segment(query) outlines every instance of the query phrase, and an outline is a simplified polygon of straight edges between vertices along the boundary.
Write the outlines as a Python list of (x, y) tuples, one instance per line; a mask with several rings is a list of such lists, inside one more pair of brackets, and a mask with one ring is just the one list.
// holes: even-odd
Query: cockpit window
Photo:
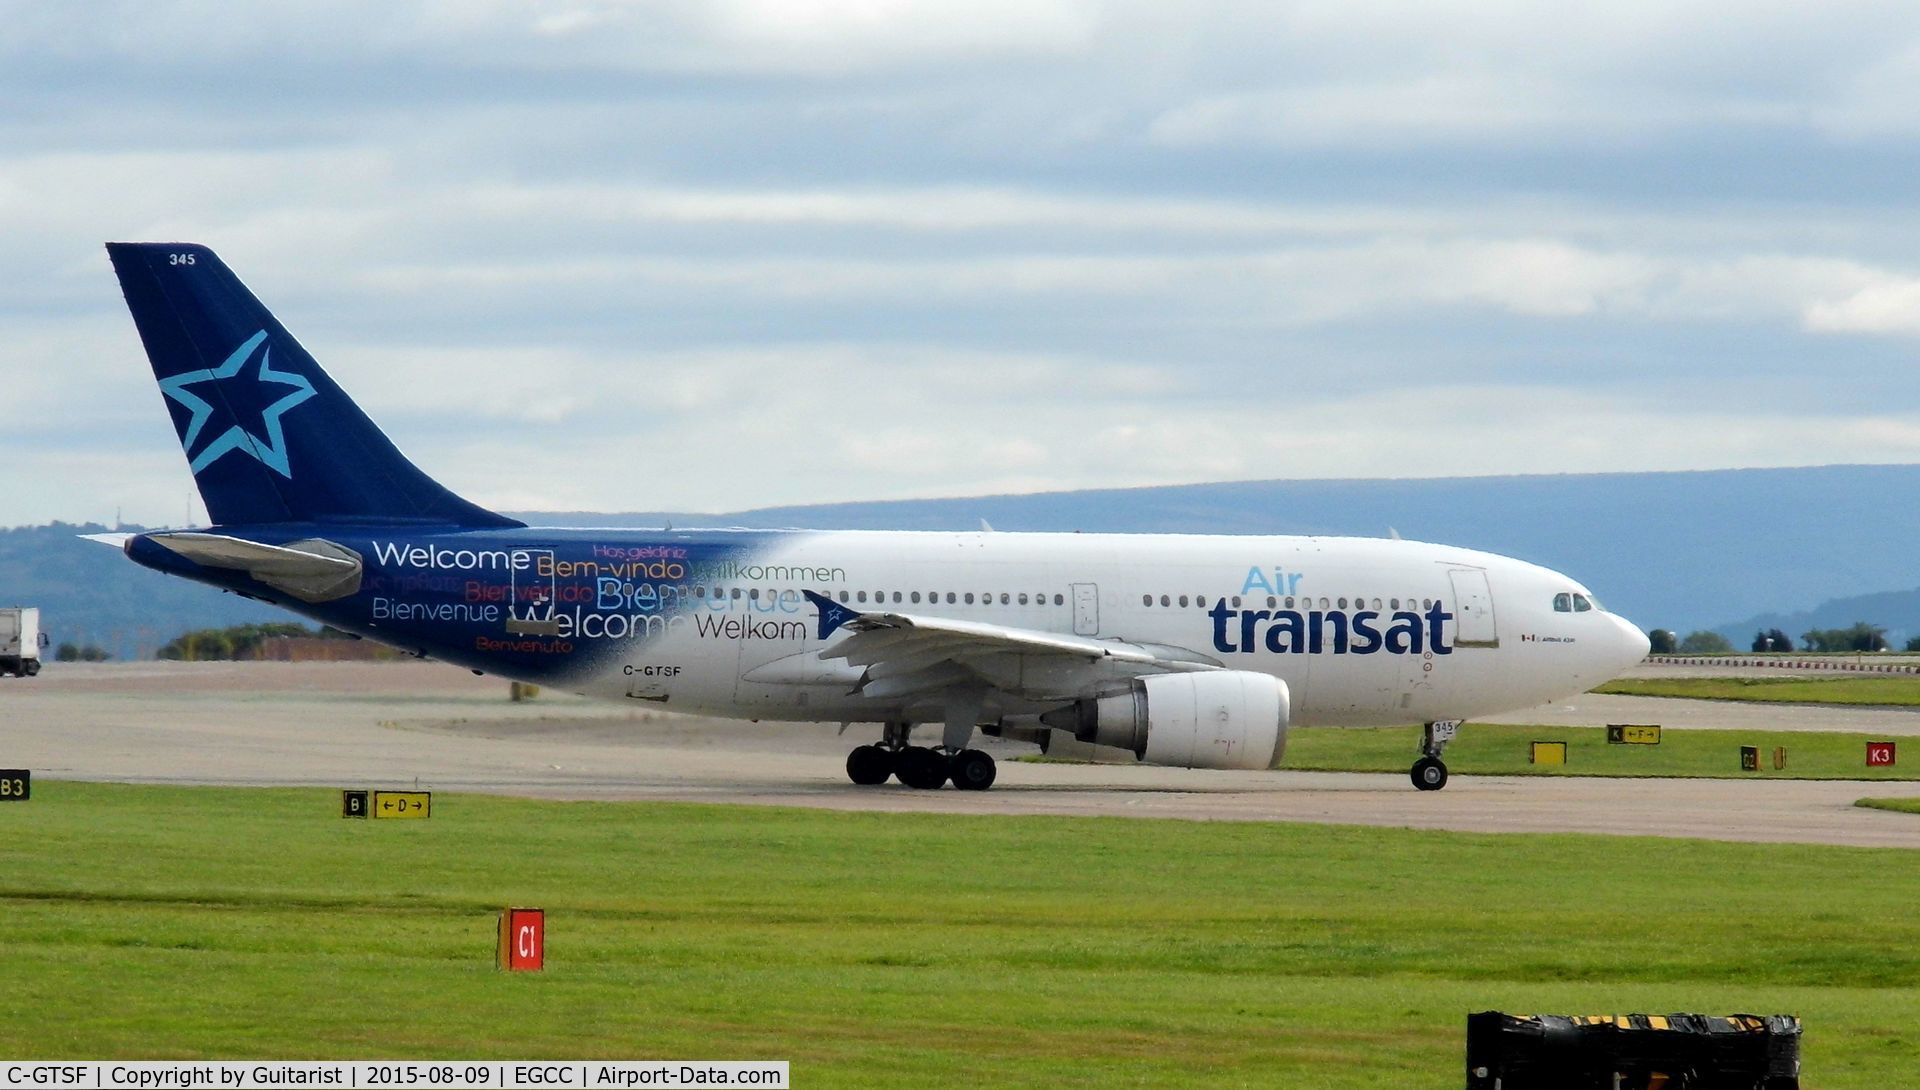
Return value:
[(1572, 599), (1570, 594), (1566, 593), (1562, 593), (1555, 596), (1553, 602), (1553, 607), (1556, 612), (1570, 612), (1572, 609)]
[(1590, 611), (1594, 608), (1593, 604), (1585, 595), (1576, 593), (1573, 596), (1573, 607), (1575, 612), (1583, 612)]

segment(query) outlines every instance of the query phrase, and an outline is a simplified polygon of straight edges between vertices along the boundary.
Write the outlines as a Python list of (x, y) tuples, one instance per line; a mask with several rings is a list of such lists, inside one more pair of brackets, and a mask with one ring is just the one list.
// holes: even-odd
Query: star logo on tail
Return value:
[[(266, 330), (260, 330), (237, 347), (219, 367), (187, 372), (159, 381), (165, 396), (185, 407), (192, 414), (181, 440), (195, 475), (225, 455), (236, 451), (258, 461), (288, 480), (292, 478), (281, 419), (288, 411), (317, 395), (305, 375), (273, 370)], [(204, 383), (225, 383), (238, 377), (257, 353), (258, 364), (251, 382), (243, 378), (232, 387), (213, 390), (227, 414), (233, 417), (235, 403), (252, 405), (265, 401), (265, 391), (253, 387), (281, 386), (289, 391), (258, 410), (264, 436), (250, 433), (237, 421), (195, 452), (195, 446), (215, 412), (214, 404), (187, 388)]]

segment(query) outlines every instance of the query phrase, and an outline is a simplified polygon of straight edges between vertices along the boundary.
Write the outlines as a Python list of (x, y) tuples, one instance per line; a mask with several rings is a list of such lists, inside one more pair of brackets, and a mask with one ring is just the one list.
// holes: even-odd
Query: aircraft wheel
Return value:
[(893, 775), (895, 762), (893, 752), (877, 745), (861, 745), (849, 753), (846, 763), (846, 771), (849, 778), (855, 784), (870, 786), (884, 783)]
[(900, 750), (896, 756), (895, 774), (903, 784), (914, 788), (926, 790), (938, 789), (946, 783), (948, 775), (947, 762), (941, 754), (927, 747), (911, 746)]
[(1411, 779), (1414, 786), (1423, 791), (1436, 791), (1442, 789), (1448, 781), (1449, 773), (1444, 763), (1436, 758), (1425, 757), (1415, 762), (1411, 771)]
[(948, 773), (956, 789), (980, 791), (990, 787), (996, 779), (996, 766), (992, 757), (980, 750), (966, 749), (948, 760)]
[(25, 665), (25, 677), (36, 677), (40, 670), (40, 663), (36, 660), (32, 661), (28, 661)]

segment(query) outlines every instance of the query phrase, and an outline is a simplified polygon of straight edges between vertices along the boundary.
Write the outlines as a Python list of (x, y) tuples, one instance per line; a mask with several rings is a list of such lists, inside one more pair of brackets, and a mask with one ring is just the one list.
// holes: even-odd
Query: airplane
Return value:
[(1613, 677), (1648, 654), (1648, 637), (1571, 578), (1532, 563), (1475, 550), (1392, 538), (979, 532), (535, 528), (457, 496), (410, 462), (208, 247), (185, 243), (108, 243), (114, 268), (212, 526), (104, 537), (141, 565), (281, 607), (346, 633), (479, 672), (609, 699), (722, 718), (877, 725), (879, 738), (851, 749), (845, 771), (853, 784), (985, 790), (997, 779), (994, 759), (973, 745), (976, 733), (1046, 746), (1059, 737), (1131, 752), (1138, 762), (1202, 769), (1280, 768), (1291, 727), (1424, 724), (1409, 779), (1423, 791), (1446, 786), (1444, 751), (1462, 721), (1570, 697)]

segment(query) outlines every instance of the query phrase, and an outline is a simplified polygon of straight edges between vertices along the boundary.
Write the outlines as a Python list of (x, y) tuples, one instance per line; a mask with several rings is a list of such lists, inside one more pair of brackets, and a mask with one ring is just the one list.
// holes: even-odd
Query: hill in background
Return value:
[[(289, 615), (261, 604), (139, 567), (113, 548), (79, 538), (81, 534), (106, 532), (111, 528), (96, 524), (55, 523), (45, 526), (0, 530), (0, 605), (35, 605), (43, 610), (43, 627), (54, 644), (98, 645), (118, 659), (147, 658), (175, 636), (192, 629), (287, 620)], [(142, 527), (122, 527), (137, 533)]]
[[(564, 525), (733, 525), (755, 527), (977, 529), (983, 517), (998, 530), (1385, 535), (1468, 546), (1540, 563), (1582, 580), (1610, 607), (1647, 628), (1740, 628), (1728, 618), (1810, 610), (1828, 600), (1920, 586), (1920, 568), (1912, 559), (1920, 528), (1920, 466), (1899, 465), (1654, 473), (1393, 480), (1275, 481), (774, 508), (724, 514), (540, 514), (535, 520)], [(1872, 617), (1877, 623), (1920, 625), (1920, 612), (1905, 621)]]
[(1845, 629), (1862, 620), (1885, 627), (1890, 648), (1900, 650), (1908, 638), (1920, 634), (1920, 588), (1833, 599), (1805, 611), (1760, 614), (1742, 621), (1716, 626), (1715, 630), (1725, 636), (1737, 649), (1744, 650), (1750, 647), (1756, 633), (1777, 628), (1798, 642), (1803, 634), (1816, 629)]

